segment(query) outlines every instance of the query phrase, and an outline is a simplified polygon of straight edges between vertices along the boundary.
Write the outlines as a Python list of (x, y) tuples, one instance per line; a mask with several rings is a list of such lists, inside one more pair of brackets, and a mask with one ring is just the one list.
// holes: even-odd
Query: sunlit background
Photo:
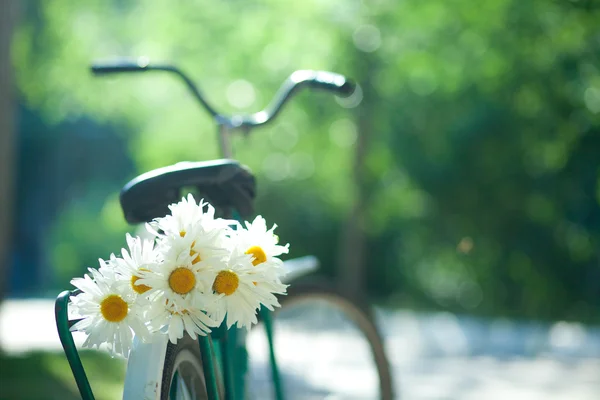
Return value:
[[(118, 200), (119, 190), (128, 180), (145, 171), (184, 160), (205, 160), (219, 157), (214, 125), (176, 78), (159, 73), (97, 78), (88, 71), (93, 60), (147, 56), (153, 61), (173, 63), (191, 75), (218, 110), (230, 114), (253, 112), (265, 107), (282, 81), (296, 69), (332, 70), (352, 78), (361, 86), (361, 97), (348, 103), (324, 92), (303, 92), (286, 108), (274, 124), (235, 141), (235, 155), (257, 175), (259, 195), (256, 209), (270, 221), (277, 221), (281, 240), (291, 243), (291, 257), (314, 254), (322, 261), (322, 271), (351, 292), (364, 291), (376, 306), (402, 393), (413, 399), (493, 398), (477, 391), (488, 382), (488, 375), (478, 380), (477, 372), (488, 368), (490, 376), (505, 372), (501, 381), (491, 381), (491, 394), (509, 390), (513, 398), (599, 398), (600, 390), (600, 294), (600, 9), (597, 2), (586, 0), (491, 0), (476, 3), (464, 0), (414, 0), (244, 1), (2, 0), (0, 12), (0, 106), (0, 299), (2, 363), (22, 366), (22, 373), (0, 371), (0, 396), (5, 389), (11, 398), (48, 398), (5, 388), (34, 369), (63, 398), (77, 392), (56, 344), (27, 357), (28, 343), (11, 348), (7, 326), (19, 320), (20, 298), (51, 298), (103, 258), (121, 249), (125, 232), (137, 229), (125, 224)], [(119, 373), (106, 393), (119, 395)], [(556, 382), (568, 372), (570, 383), (557, 389)]]

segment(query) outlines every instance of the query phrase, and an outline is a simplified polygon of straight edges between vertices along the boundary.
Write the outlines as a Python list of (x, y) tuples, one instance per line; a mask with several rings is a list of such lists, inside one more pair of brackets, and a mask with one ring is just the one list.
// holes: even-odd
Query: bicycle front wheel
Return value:
[[(275, 349), (286, 399), (377, 399), (390, 400), (394, 398), (392, 377), (383, 342), (368, 307), (351, 300), (342, 294), (326, 281), (315, 280), (293, 283), (288, 289), (288, 295), (280, 297), (281, 307), (274, 314)], [(269, 371), (267, 342), (263, 329), (253, 329), (248, 338), (250, 362), (249, 390), (255, 398), (268, 398), (272, 390)]]
[(200, 351), (198, 341), (190, 338), (186, 333), (183, 338), (179, 340), (176, 345), (169, 342), (167, 346), (162, 377), (160, 400), (204, 400), (208, 399), (206, 384)]
[[(139, 340), (134, 340), (134, 345), (129, 357), (125, 380), (123, 399), (132, 400), (143, 399), (166, 400), (186, 400), (190, 399), (199, 400), (209, 399), (199, 343), (186, 334), (175, 345), (170, 343), (166, 335), (158, 335), (151, 343), (145, 343)], [(222, 396), (223, 387), (219, 379), (218, 389)]]

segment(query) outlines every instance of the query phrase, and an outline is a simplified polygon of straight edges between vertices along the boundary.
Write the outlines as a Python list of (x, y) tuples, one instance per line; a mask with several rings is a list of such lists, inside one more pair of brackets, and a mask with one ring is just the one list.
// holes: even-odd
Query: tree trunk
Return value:
[(0, 138), (0, 302), (4, 297), (8, 288), (8, 276), (11, 259), (10, 255), (12, 247), (14, 190), (15, 161), (14, 104), (14, 97), (12, 77), (12, 69), (10, 53), (12, 34), (16, 13), (16, 3), (11, 0), (0, 0)]
[(343, 290), (352, 296), (361, 297), (365, 295), (365, 271), (367, 267), (367, 252), (366, 241), (367, 209), (369, 205), (369, 180), (364, 165), (373, 133), (372, 120), (374, 112), (372, 102), (372, 82), (371, 78), (373, 66), (369, 56), (361, 53), (356, 56), (357, 75), (352, 77), (360, 84), (363, 94), (363, 99), (360, 105), (354, 109), (357, 125), (357, 138), (354, 148), (354, 152), (352, 174), (354, 186), (354, 200), (352, 208), (344, 225), (340, 240), (339, 251), (338, 280)]

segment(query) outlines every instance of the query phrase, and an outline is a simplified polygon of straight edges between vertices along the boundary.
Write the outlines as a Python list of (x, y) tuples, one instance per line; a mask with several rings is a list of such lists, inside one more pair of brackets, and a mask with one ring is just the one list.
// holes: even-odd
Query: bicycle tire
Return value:
[(327, 280), (314, 278), (292, 282), (288, 288), (288, 294), (279, 298), (281, 308), (274, 311), (274, 317), (276, 321), (278, 312), (296, 303), (313, 299), (325, 300), (340, 309), (355, 325), (368, 341), (379, 378), (379, 387), (382, 400), (391, 400), (395, 398), (391, 369), (380, 332), (375, 323), (371, 310), (369, 306), (347, 296)]
[[(198, 341), (193, 339), (185, 333), (183, 338), (178, 340), (176, 344), (169, 342), (167, 346), (163, 367), (160, 396), (160, 400), (169, 400), (173, 390), (174, 379), (177, 374), (181, 374), (187, 389), (191, 384), (193, 392), (191, 399), (202, 400), (208, 399), (208, 396), (201, 355)], [(185, 370), (179, 371), (182, 365), (186, 366)], [(175, 384), (179, 383), (178, 379)]]

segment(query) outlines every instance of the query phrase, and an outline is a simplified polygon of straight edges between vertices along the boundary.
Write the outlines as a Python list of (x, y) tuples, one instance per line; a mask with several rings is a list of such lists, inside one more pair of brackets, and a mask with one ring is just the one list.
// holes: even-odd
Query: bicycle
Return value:
[[(178, 163), (142, 174), (125, 185), (119, 196), (125, 219), (131, 224), (144, 223), (168, 213), (168, 205), (179, 200), (184, 189), (192, 187), (215, 207), (221, 216), (240, 220), (253, 214), (253, 200), (255, 196), (255, 179), (249, 169), (232, 159), (231, 134), (241, 130), (247, 136), (253, 128), (267, 124), (278, 115), (282, 107), (300, 88), (307, 87), (326, 90), (340, 96), (350, 96), (354, 91), (356, 86), (342, 75), (321, 71), (296, 71), (283, 83), (270, 104), (265, 110), (249, 115), (228, 117), (217, 112), (206, 100), (195, 84), (179, 69), (170, 65), (152, 65), (144, 57), (134, 61), (124, 61), (92, 65), (92, 72), (97, 75), (129, 72), (166, 71), (179, 76), (200, 104), (212, 117), (216, 125), (222, 160)], [(248, 392), (247, 383), (248, 355), (245, 332), (220, 326), (207, 337), (190, 338), (186, 335), (173, 346), (164, 335), (148, 344), (136, 339), (129, 357), (125, 380), (123, 399), (221, 399), (243, 399)], [(273, 314), (264, 308), (259, 311), (259, 324), (264, 325), (268, 343), (269, 363), (275, 398), (279, 400), (285, 398), (280, 366), (277, 361), (274, 340), (274, 324), (285, 319), (282, 314), (310, 301), (319, 301), (342, 312), (356, 327), (368, 342), (368, 348), (375, 366), (380, 399), (388, 400), (394, 397), (391, 373), (382, 340), (369, 308), (343, 295), (330, 283), (322, 279), (305, 279), (318, 269), (318, 261), (311, 255), (284, 262), (288, 271), (286, 283), (291, 283), (287, 295), (280, 298), (282, 308)], [(68, 320), (69, 297), (77, 291), (64, 291), (56, 299), (55, 314), (60, 339), (82, 398), (93, 399), (93, 394), (69, 329), (77, 320)], [(299, 315), (296, 309), (292, 314), (292, 320)], [(309, 314), (318, 314), (313, 306)]]

